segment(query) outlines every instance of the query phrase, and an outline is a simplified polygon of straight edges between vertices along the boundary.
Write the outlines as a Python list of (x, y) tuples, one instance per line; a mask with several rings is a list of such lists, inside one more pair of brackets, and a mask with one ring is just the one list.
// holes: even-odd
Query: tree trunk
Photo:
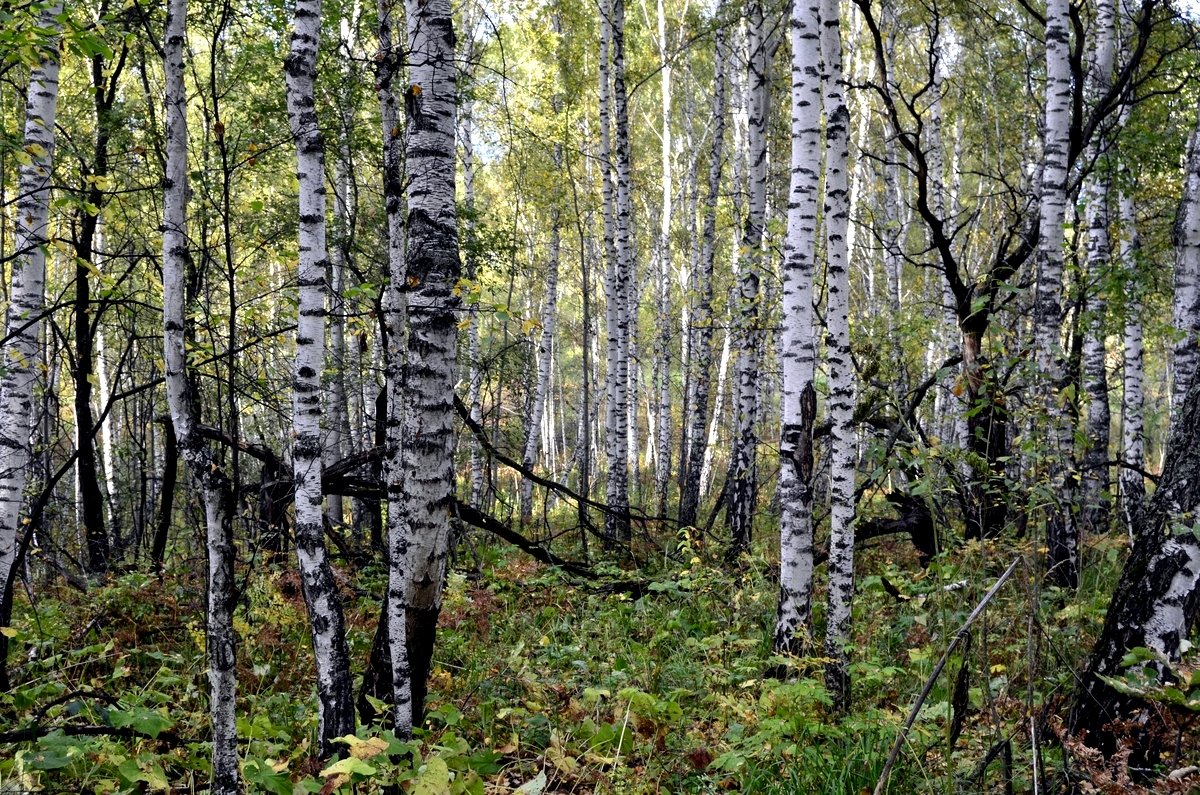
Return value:
[(1138, 767), (1153, 763), (1161, 741), (1160, 708), (1139, 699), (1119, 692), (1103, 681), (1102, 676), (1122, 676), (1122, 660), (1131, 649), (1147, 648), (1159, 658), (1144, 665), (1158, 673), (1160, 682), (1167, 673), (1164, 661), (1177, 661), (1200, 608), (1200, 541), (1196, 518), (1200, 511), (1200, 383), (1194, 383), (1173, 419), (1166, 463), (1157, 489), (1136, 521), (1134, 545), (1108, 609), (1102, 633), (1093, 648), (1084, 677), (1077, 691), (1069, 722), (1072, 733), (1086, 733), (1085, 741), (1110, 755), (1117, 750), (1117, 729), (1108, 724), (1120, 719), (1133, 729), (1134, 753), (1129, 762)]
[(604, 213), (606, 328), (606, 398), (605, 431), (607, 465), (606, 501), (613, 510), (605, 516), (605, 536), (611, 541), (626, 539), (630, 536), (628, 517), (628, 388), (629, 364), (626, 338), (628, 330), (627, 307), (628, 292), (624, 285), (619, 230), (611, 138), (611, 51), (614, 37), (612, 4), (623, 0), (601, 0), (601, 15), (599, 113), (600, 117), (600, 165), (602, 173)]
[[(454, 291), (460, 276), (459, 242), (455, 198), (456, 69), (453, 27), (449, 0), (406, 0), (410, 83), (405, 95), (407, 191), (406, 268), (408, 337), (405, 341), (402, 377), (404, 406), (400, 460), (403, 494), (389, 494), (389, 514), (398, 507), (399, 521), (389, 526), (391, 622), (404, 623), (403, 642), (394, 629), (391, 638), (396, 734), (406, 736), (421, 722), (450, 541), (450, 517), (454, 496), (454, 385), (456, 374), (458, 300)], [(395, 387), (389, 397), (399, 397)]]
[[(33, 402), (39, 371), (39, 339), (45, 287), (45, 247), (49, 240), (49, 212), (59, 71), (59, 4), (43, 11), (39, 22), (54, 33), (45, 40), (40, 63), (31, 69), (28, 86), (23, 145), (31, 160), (19, 167), (19, 191), (15, 230), (15, 256), (12, 266), (10, 299), (6, 315), (6, 340), (3, 345), (3, 374), (0, 378), (0, 608), (0, 626), (8, 626), (18, 559), (20, 521), (32, 462)], [(7, 671), (8, 637), (0, 634), (0, 687), (7, 692), (9, 685)]]
[(310, 624), (317, 673), (320, 755), (325, 758), (336, 752), (335, 739), (354, 731), (355, 719), (347, 643), (340, 598), (325, 548), (322, 479), (321, 376), (325, 358), (326, 270), (329, 265), (326, 242), (324, 145), (314, 104), (314, 87), (321, 15), (321, 0), (298, 0), (296, 7), (289, 55), (285, 63), (288, 113), (293, 137), (296, 143), (300, 203), (299, 220), (299, 315), (293, 378), (294, 398), (292, 459), (295, 485), (295, 541)]
[(1171, 397), (1172, 414), (1177, 413), (1195, 375), (1200, 356), (1200, 241), (1200, 120), (1189, 141), (1184, 179), (1184, 191), (1178, 209), (1172, 234), (1176, 255), (1174, 286), (1173, 319), (1175, 328), (1179, 336), (1174, 346), (1172, 367), (1174, 375)]
[(768, 56), (762, 4), (756, 0), (749, 4), (747, 25), (749, 57), (747, 77), (749, 96), (749, 200), (741, 246), (742, 260), (734, 319), (735, 351), (735, 421), (727, 483), (727, 513), (730, 537), (727, 559), (732, 561), (749, 549), (758, 491), (757, 474), (757, 425), (759, 401), (758, 375), (762, 333), (759, 317), (761, 271), (763, 267), (763, 229), (766, 206), (767, 120), (769, 109)]
[[(1145, 462), (1143, 426), (1143, 383), (1144, 379), (1142, 309), (1139, 273), (1140, 251), (1133, 198), (1129, 191), (1121, 190), (1119, 203), (1121, 220), (1120, 257), (1129, 289), (1125, 311), (1123, 358), (1122, 439), (1121, 462), (1140, 469)], [(1121, 511), (1128, 533), (1133, 536), (1136, 526), (1136, 519), (1145, 499), (1145, 482), (1140, 470), (1121, 467), (1118, 478)]]
[(211, 791), (216, 795), (238, 794), (242, 790), (237, 751), (236, 702), (237, 687), (236, 636), (233, 626), (234, 592), (234, 551), (230, 513), (233, 497), (232, 484), (218, 466), (206, 442), (195, 432), (198, 421), (196, 399), (188, 380), (185, 341), (186, 318), (185, 285), (190, 265), (187, 235), (188, 151), (187, 109), (184, 64), (187, 0), (170, 0), (164, 40), (166, 154), (163, 220), (163, 332), (166, 389), (173, 427), (180, 452), (201, 485), (205, 507), (207, 567), (207, 608), (206, 627), (212, 732)]
[(1046, 16), (1046, 59), (1047, 67), (1045, 125), (1039, 239), (1036, 255), (1037, 285), (1034, 312), (1034, 335), (1042, 408), (1052, 444), (1046, 469), (1051, 492), (1059, 497), (1058, 504), (1049, 508), (1047, 514), (1048, 575), (1052, 581), (1062, 586), (1074, 588), (1078, 582), (1078, 529), (1075, 518), (1072, 479), (1067, 475), (1073, 458), (1073, 436), (1064, 389), (1064, 355), (1060, 340), (1065, 209), (1067, 202), (1067, 166), (1072, 95), (1070, 60), (1069, 12), (1066, 0), (1049, 0)]
[(824, 106), (826, 119), (825, 218), (828, 299), (827, 322), (829, 333), (826, 352), (830, 383), (829, 414), (832, 427), (831, 467), (831, 517), (829, 563), (829, 600), (825, 643), (827, 687), (839, 709), (848, 712), (850, 704), (849, 656), (851, 605), (854, 588), (854, 537), (856, 438), (853, 419), (855, 404), (854, 374), (849, 335), (849, 254), (847, 246), (849, 219), (848, 150), (849, 114), (843, 87), (839, 0), (822, 0), (821, 46), (824, 66)]
[(780, 598), (773, 644), (776, 652), (799, 652), (811, 618), (813, 559), (812, 486), (813, 464), (813, 426), (816, 408), (814, 380), (815, 346), (812, 331), (813, 294), (816, 248), (816, 223), (820, 162), (821, 64), (820, 5), (796, 2), (792, 4), (791, 29), (792, 58), (791, 73), (791, 171), (783, 281), (783, 338), (780, 355), (783, 372), (779, 486), (781, 547)]
[[(1091, 148), (1095, 165), (1084, 186), (1087, 234), (1087, 281), (1091, 291), (1086, 293), (1086, 325), (1083, 346), (1084, 391), (1087, 396), (1084, 451), (1082, 457), (1081, 529), (1090, 532), (1104, 532), (1108, 526), (1111, 484), (1109, 467), (1110, 417), (1105, 345), (1107, 304), (1104, 289), (1111, 266), (1111, 250), (1108, 207), (1109, 183), (1105, 141), (1099, 136)], [(1113, 21), (1115, 8), (1112, 0), (1102, 0), (1097, 6), (1095, 51), (1088, 87), (1092, 99), (1103, 95), (1109, 89), (1115, 53)]]
[[(537, 379), (532, 409), (527, 420), (523, 460), (526, 469), (532, 470), (537, 456), (551, 379), (552, 348), (557, 312), (557, 288), (561, 241), (560, 214), (556, 208), (552, 212), (550, 245), (546, 268), (546, 294), (541, 317), (541, 328), (537, 359)], [(532, 519), (532, 481), (526, 478), (521, 481), (520, 504), (521, 525), (527, 525)], [(561, 145), (556, 145), (556, 162), (561, 164)]]
[(727, 83), (725, 73), (728, 56), (724, 26), (718, 26), (715, 33), (714, 56), (715, 68), (713, 98), (712, 136), (704, 208), (702, 242), (697, 271), (692, 278), (697, 300), (691, 323), (695, 340), (690, 345), (691, 360), (694, 364), (692, 390), (694, 398), (687, 421), (690, 425), (688, 432), (689, 446), (685, 461), (686, 474), (680, 498), (679, 523), (683, 526), (696, 526), (700, 498), (703, 464), (708, 454), (706, 427), (712, 379), (713, 305), (714, 292), (713, 281), (716, 247), (716, 218), (724, 160), (724, 149)]

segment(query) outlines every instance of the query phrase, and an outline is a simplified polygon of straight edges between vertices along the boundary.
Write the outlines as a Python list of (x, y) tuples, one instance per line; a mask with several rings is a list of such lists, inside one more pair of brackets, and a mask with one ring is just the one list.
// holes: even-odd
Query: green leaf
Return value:
[(446, 763), (440, 756), (433, 756), (426, 762), (415, 781), (410, 791), (411, 795), (444, 795), (450, 788), (450, 772)]
[(173, 721), (156, 710), (136, 706), (125, 710), (110, 710), (107, 714), (110, 725), (117, 728), (131, 728), (151, 738), (157, 738), (160, 733), (173, 725)]

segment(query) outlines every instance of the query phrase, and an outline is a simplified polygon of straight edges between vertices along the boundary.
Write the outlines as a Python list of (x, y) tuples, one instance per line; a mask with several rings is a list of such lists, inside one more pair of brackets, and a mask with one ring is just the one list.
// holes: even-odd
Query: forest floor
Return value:
[[(243, 770), (251, 792), (378, 792), (398, 781), (408, 793), (831, 793), (870, 793), (913, 702), (957, 629), (1014, 557), (1023, 560), (945, 667), (909, 733), (887, 791), (893, 793), (1063, 792), (1071, 779), (1079, 792), (1193, 792), (1198, 776), (1161, 777), (1140, 789), (1099, 760), (1064, 754), (1061, 733), (1077, 672), (1100, 625), (1124, 555), (1125, 538), (1114, 535), (1091, 540), (1078, 594), (1043, 588), (1032, 545), (1008, 542), (959, 545), (922, 570), (908, 544), (892, 538), (860, 552), (854, 618), (853, 709), (842, 717), (833, 712), (822, 681), (822, 659), (773, 657), (771, 639), (777, 598), (774, 563), (764, 556), (747, 556), (735, 570), (723, 562), (721, 546), (688, 535), (644, 546), (642, 567), (599, 565), (595, 569), (623, 587), (580, 582), (478, 536), (449, 578), (436, 646), (426, 728), (409, 744), (374, 726), (362, 726), (341, 761), (323, 765), (314, 758), (316, 715), (309, 635), (296, 573), (281, 567), (239, 571), (246, 588), (237, 614)], [(11, 634), (13, 688), (0, 703), (0, 793), (24, 788), (66, 792), (193, 792), (205, 782), (207, 764), (202, 561), (176, 566), (162, 582), (143, 574), (127, 573), (85, 595), (58, 585), (19, 597)], [(340, 567), (352, 652), (359, 676), (367, 658), (385, 577), (381, 569)], [(1163, 773), (1200, 760), (1197, 732), (1179, 730), (1176, 756), (1163, 760)]]

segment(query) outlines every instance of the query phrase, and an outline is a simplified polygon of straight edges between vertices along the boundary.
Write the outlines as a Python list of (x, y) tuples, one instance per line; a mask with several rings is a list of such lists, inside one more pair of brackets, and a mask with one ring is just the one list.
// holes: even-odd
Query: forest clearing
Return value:
[(439, 793), (1184, 793), (1200, 791), (1200, 648), (1200, 117), (1200, 22), (1193, 7), (1160, 0), (916, 1), (830, 0), (296, 0), (250, 3), (228, 0), (38, 0), (0, 8), (0, 726), (0, 792)]

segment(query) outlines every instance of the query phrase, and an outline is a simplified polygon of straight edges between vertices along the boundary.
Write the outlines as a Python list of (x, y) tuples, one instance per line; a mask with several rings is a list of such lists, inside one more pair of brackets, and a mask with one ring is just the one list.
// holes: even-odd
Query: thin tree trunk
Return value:
[(816, 404), (814, 381), (815, 346), (812, 337), (813, 284), (815, 271), (817, 199), (820, 164), (821, 59), (820, 6), (817, 2), (793, 2), (791, 20), (791, 171), (783, 281), (783, 342), (780, 356), (783, 373), (779, 487), (781, 548), (780, 598), (773, 644), (777, 652), (799, 651), (811, 617), (813, 558), (813, 456), (812, 443)]
[(839, 0), (823, 0), (821, 45), (824, 67), (824, 106), (826, 119), (825, 218), (828, 299), (827, 322), (829, 333), (826, 352), (830, 383), (829, 412), (832, 429), (831, 466), (831, 517), (829, 563), (829, 600), (825, 643), (827, 687), (842, 712), (850, 710), (849, 654), (851, 606), (854, 588), (854, 536), (856, 439), (853, 418), (855, 403), (854, 372), (849, 339), (849, 255), (846, 238), (849, 224), (848, 143), (850, 117), (844, 94), (841, 45)]
[(1065, 0), (1049, 0), (1046, 16), (1046, 60), (1047, 66), (1045, 127), (1040, 215), (1040, 233), (1037, 251), (1037, 284), (1034, 318), (1035, 346), (1043, 408), (1052, 445), (1047, 470), (1051, 491), (1059, 497), (1059, 504), (1049, 509), (1047, 517), (1047, 562), (1050, 578), (1061, 586), (1074, 588), (1078, 582), (1078, 529), (1073, 511), (1072, 481), (1068, 474), (1073, 456), (1073, 434), (1064, 400), (1064, 355), (1060, 340), (1064, 233), (1063, 225), (1067, 200), (1067, 162), (1072, 93), (1070, 63), (1069, 11)]
[(757, 427), (759, 399), (758, 375), (762, 332), (759, 319), (760, 287), (763, 253), (763, 228), (766, 205), (767, 125), (769, 94), (767, 46), (762, 4), (756, 0), (749, 5), (747, 26), (749, 55), (748, 78), (749, 106), (749, 201), (741, 247), (743, 259), (734, 318), (735, 348), (735, 420), (729, 472), (727, 478), (727, 513), (730, 535), (727, 559), (734, 560), (749, 548), (758, 490), (757, 475)]
[[(3, 346), (3, 374), (0, 378), (0, 609), (0, 626), (8, 626), (18, 557), (20, 520), (33, 457), (31, 439), (34, 431), (32, 409), (39, 370), (41, 317), (44, 305), (46, 246), (49, 240), (49, 212), (59, 71), (59, 4), (44, 11), (39, 22), (54, 34), (46, 38), (40, 61), (30, 72), (27, 95), (23, 147), (31, 159), (19, 167), (19, 193), (15, 229), (15, 257), (12, 264), (10, 301), (6, 312), (6, 341)], [(9, 690), (7, 666), (8, 637), (0, 633), (0, 689)]]
[(713, 304), (714, 295), (713, 278), (716, 249), (716, 218), (724, 159), (724, 149), (727, 83), (725, 73), (728, 57), (724, 26), (718, 26), (715, 35), (714, 56), (715, 70), (714, 81), (712, 135), (704, 209), (704, 217), (699, 267), (691, 279), (698, 298), (692, 320), (695, 340), (690, 347), (694, 369), (692, 391), (695, 397), (690, 409), (688, 437), (690, 444), (686, 459), (686, 476), (680, 499), (679, 523), (683, 526), (696, 525), (701, 492), (703, 466), (709, 455), (706, 427), (712, 378)]
[[(1121, 220), (1120, 256), (1129, 289), (1125, 313), (1123, 355), (1122, 438), (1121, 461), (1138, 469), (1144, 466), (1143, 404), (1144, 354), (1141, 293), (1137, 286), (1142, 282), (1138, 279), (1140, 251), (1133, 197), (1129, 191), (1121, 190), (1119, 203)], [(1131, 537), (1135, 531), (1137, 517), (1145, 499), (1145, 485), (1143, 476), (1138, 470), (1121, 467), (1118, 476), (1121, 509), (1126, 527)]]
[(1172, 367), (1174, 375), (1171, 396), (1172, 414), (1177, 413), (1195, 375), (1200, 356), (1200, 120), (1188, 145), (1183, 197), (1179, 205), (1172, 234), (1176, 253), (1174, 285), (1173, 322), (1179, 336), (1174, 346)]
[[(537, 363), (537, 380), (532, 408), (527, 421), (523, 459), (523, 466), (532, 471), (538, 452), (548, 395), (551, 384), (552, 347), (557, 311), (557, 288), (561, 241), (560, 214), (556, 208), (552, 213), (550, 245), (546, 268), (546, 297), (543, 305)], [(532, 517), (532, 481), (526, 478), (521, 481), (520, 504), (521, 525), (527, 525)], [(556, 166), (561, 164), (561, 145), (556, 145)]]
[[(206, 626), (212, 731), (211, 790), (215, 795), (228, 795), (242, 790), (237, 751), (236, 702), (237, 687), (236, 636), (233, 626), (234, 593), (234, 551), (230, 511), (233, 501), (233, 485), (217, 465), (208, 444), (196, 433), (198, 414), (196, 398), (189, 383), (185, 351), (186, 307), (185, 287), (190, 264), (187, 235), (188, 138), (184, 56), (186, 49), (186, 0), (169, 1), (164, 41), (166, 155), (163, 221), (163, 328), (166, 390), (177, 447), (201, 485), (205, 507), (207, 566), (207, 611)], [(168, 503), (164, 496), (164, 514)]]
[(671, 233), (673, 201), (671, 113), (672, 109), (672, 81), (673, 71), (667, 45), (666, 9), (664, 0), (657, 0), (657, 17), (659, 53), (663, 66), (660, 73), (661, 87), (661, 149), (662, 181), (657, 284), (657, 300), (658, 332), (655, 365), (658, 372), (656, 463), (655, 470), (655, 495), (660, 515), (665, 515), (671, 462), (671, 365), (670, 324), (665, 321), (670, 316), (671, 248)]
[(612, 541), (628, 538), (630, 533), (627, 514), (628, 502), (628, 350), (625, 339), (628, 329), (626, 309), (628, 293), (623, 284), (616, 204), (616, 189), (613, 178), (613, 156), (611, 140), (611, 54), (613, 34), (612, 3), (622, 0), (601, 0), (601, 16), (599, 114), (600, 118), (600, 167), (602, 171), (604, 235), (606, 260), (605, 285), (606, 311), (606, 397), (605, 434), (608, 471), (606, 485), (606, 501), (614, 510), (605, 516), (605, 536)]
[(314, 88), (321, 16), (321, 0), (297, 0), (289, 55), (285, 63), (288, 112), (292, 135), (296, 143), (299, 190), (299, 314), (294, 372), (293, 463), (295, 490), (295, 541), (309, 617), (317, 673), (320, 755), (325, 758), (336, 752), (335, 739), (354, 731), (355, 719), (348, 652), (340, 597), (326, 553), (322, 489), (321, 373), (325, 359), (326, 270), (329, 265), (326, 242), (324, 145), (314, 104)]
[[(1109, 467), (1110, 419), (1105, 340), (1107, 336), (1105, 318), (1107, 311), (1104, 288), (1111, 265), (1108, 204), (1109, 186), (1105, 140), (1099, 136), (1091, 148), (1095, 165), (1085, 184), (1087, 240), (1087, 281), (1091, 289), (1086, 293), (1086, 326), (1083, 343), (1083, 385), (1087, 400), (1081, 480), (1081, 528), (1092, 533), (1105, 531), (1108, 526), (1111, 484)], [(1109, 90), (1115, 54), (1113, 0), (1101, 0), (1097, 7), (1095, 52), (1088, 87), (1091, 98), (1100, 97)]]

